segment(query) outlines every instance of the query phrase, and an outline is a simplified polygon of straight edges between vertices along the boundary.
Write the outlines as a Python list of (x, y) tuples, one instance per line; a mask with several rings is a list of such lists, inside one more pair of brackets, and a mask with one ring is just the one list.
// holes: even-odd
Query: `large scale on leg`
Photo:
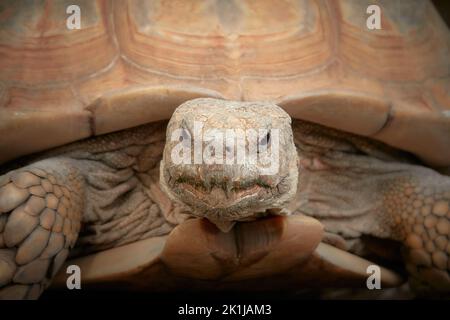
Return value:
[(0, 190), (0, 212), (2, 213), (0, 229), (1, 233), (0, 253), (1, 257), (0, 270), (0, 285), (5, 287), (0, 292), (0, 297), (25, 298), (37, 298), (61, 266), (67, 257), (69, 252), (75, 245), (80, 229), (84, 206), (84, 183), (81, 176), (75, 167), (66, 159), (52, 159), (42, 161), (25, 168), (14, 171), (2, 176), (2, 186)]

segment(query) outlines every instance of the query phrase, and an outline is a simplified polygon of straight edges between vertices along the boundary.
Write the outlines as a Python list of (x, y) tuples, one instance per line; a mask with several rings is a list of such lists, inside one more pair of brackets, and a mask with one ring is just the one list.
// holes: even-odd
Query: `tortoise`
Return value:
[[(13, 1), (0, 3), (0, 298), (35, 299), (53, 282), (65, 286), (67, 264), (81, 267), (83, 286), (154, 290), (260, 290), (341, 287), (365, 287), (370, 265), (380, 265), (382, 286), (400, 286), (407, 278), (417, 292), (449, 292), (450, 168), (450, 33), (429, 1), (374, 1), (381, 7), (382, 29), (368, 30), (366, 9), (373, 1), (153, 1), (78, 1)], [(234, 143), (257, 156), (277, 153), (275, 172), (245, 156), (242, 162), (225, 162), (236, 146), (214, 147), (228, 129), (236, 129)], [(66, 29), (66, 8), (75, 2), (81, 9), (81, 30)], [(192, 149), (197, 123), (214, 133), (200, 138), (200, 162), (189, 162)], [(172, 156), (181, 150), (182, 160)]]

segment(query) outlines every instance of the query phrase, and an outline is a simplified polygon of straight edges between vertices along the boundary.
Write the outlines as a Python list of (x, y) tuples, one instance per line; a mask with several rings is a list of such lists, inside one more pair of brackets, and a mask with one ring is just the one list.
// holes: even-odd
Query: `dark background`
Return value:
[(443, 18), (447, 24), (448, 27), (450, 27), (450, 0), (432, 0), (433, 3), (436, 7)]

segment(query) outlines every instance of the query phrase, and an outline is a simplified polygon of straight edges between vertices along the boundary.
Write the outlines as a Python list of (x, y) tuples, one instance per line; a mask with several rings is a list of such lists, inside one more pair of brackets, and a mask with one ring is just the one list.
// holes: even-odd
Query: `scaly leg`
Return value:
[(0, 299), (36, 299), (48, 285), (67, 257), (70, 249), (74, 247), (80, 229), (84, 202), (84, 180), (75, 165), (74, 160), (62, 158), (53, 158), (46, 160), (40, 161), (20, 169), (12, 171), (0, 177)]
[(450, 291), (450, 279), (449, 275), (450, 267), (450, 245), (449, 241), (450, 233), (450, 178), (427, 170), (416, 170), (411, 176), (393, 181), (386, 186), (384, 194), (385, 211), (390, 217), (390, 224), (394, 226), (394, 231), (401, 237), (405, 244), (405, 250), (404, 255), (407, 269), (411, 276), (412, 284), (416, 286), (423, 286), (444, 291)]
[(360, 239), (361, 235), (368, 235), (400, 241), (404, 244), (403, 252), (407, 269), (411, 276), (411, 283), (424, 289), (428, 287), (435, 291), (450, 291), (450, 256), (450, 178), (426, 167), (404, 163), (388, 162), (365, 156), (334, 153), (330, 154), (300, 156), (299, 185), (296, 200), (292, 203), (291, 211), (315, 217), (324, 224), (326, 233), (334, 236), (330, 239), (340, 247), (352, 241)]
[(412, 284), (416, 286), (420, 284), (421, 289), (430, 288), (435, 291), (450, 291), (450, 242), (450, 177), (418, 164), (408, 155), (382, 144), (360, 137), (296, 120), (293, 125), (295, 141), (298, 150), (299, 162), (299, 180), (296, 200), (291, 205), (290, 210), (315, 217), (325, 225), (326, 240), (339, 247), (344, 247), (356, 253), (364, 253), (366, 249), (361, 236), (366, 235), (396, 240), (402, 243), (404, 259)]

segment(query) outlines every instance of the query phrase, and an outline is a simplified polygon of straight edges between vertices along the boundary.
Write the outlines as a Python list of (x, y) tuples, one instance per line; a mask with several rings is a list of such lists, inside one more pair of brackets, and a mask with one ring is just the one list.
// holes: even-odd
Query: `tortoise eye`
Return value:
[(185, 145), (191, 145), (191, 136), (188, 130), (184, 128), (182, 128), (181, 133), (179, 137), (179, 141), (183, 143)]
[(265, 146), (269, 144), (270, 142), (270, 129), (265, 136), (259, 141), (259, 146)]

